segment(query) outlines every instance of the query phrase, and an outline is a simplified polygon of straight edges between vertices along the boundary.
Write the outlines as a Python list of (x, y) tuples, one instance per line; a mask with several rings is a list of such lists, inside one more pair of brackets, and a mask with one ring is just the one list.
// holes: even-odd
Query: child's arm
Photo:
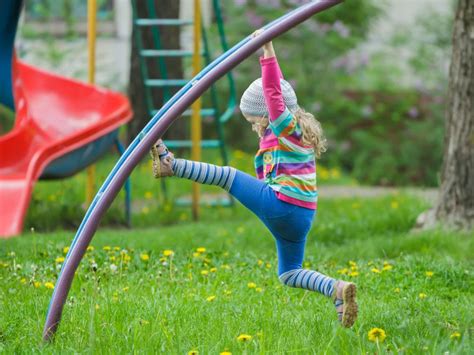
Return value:
[(270, 118), (269, 116), (270, 121), (276, 120), (286, 109), (283, 97), (280, 83), (280, 79), (283, 78), (275, 53), (272, 42), (263, 45), (264, 55), (260, 60), (262, 73), (262, 81), (265, 99), (269, 112)]

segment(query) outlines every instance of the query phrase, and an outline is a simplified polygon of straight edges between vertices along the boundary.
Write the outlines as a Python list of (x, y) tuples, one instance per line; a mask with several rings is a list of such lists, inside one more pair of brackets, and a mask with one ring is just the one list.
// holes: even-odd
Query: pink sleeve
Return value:
[(260, 61), (262, 72), (262, 82), (264, 93), (265, 101), (268, 108), (270, 117), (269, 116), (270, 121), (277, 119), (285, 110), (286, 108), (282, 94), (280, 82), (280, 78), (284, 78), (283, 77), (276, 57), (265, 58), (261, 57)]

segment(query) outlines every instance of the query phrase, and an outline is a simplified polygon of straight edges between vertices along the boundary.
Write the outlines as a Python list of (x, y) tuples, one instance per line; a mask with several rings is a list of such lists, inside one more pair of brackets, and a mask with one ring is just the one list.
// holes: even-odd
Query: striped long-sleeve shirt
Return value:
[(281, 71), (275, 57), (260, 59), (265, 100), (269, 113), (269, 126), (260, 142), (258, 151), (255, 158), (255, 165), (257, 178), (266, 182), (276, 192), (279, 199), (286, 202), (311, 209), (317, 209), (317, 193), (315, 156), (314, 149), (310, 146), (305, 146), (301, 141), (302, 133), (298, 123), (289, 110), (285, 106), (280, 84)]

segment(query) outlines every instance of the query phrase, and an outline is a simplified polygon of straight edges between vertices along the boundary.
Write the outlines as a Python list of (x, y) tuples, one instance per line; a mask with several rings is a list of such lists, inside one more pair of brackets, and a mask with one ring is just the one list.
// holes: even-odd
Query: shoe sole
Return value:
[(352, 283), (344, 287), (343, 291), (343, 295), (344, 309), (342, 320), (342, 326), (348, 328), (352, 327), (356, 320), (358, 315), (358, 306), (356, 300), (356, 285)]

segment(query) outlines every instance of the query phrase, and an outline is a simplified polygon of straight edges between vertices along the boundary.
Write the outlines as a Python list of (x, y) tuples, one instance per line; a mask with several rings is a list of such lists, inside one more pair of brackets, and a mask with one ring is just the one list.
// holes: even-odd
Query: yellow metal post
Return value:
[[(192, 106), (191, 129), (192, 150), (191, 154), (193, 161), (201, 161), (201, 142), (202, 132), (200, 112), (201, 110), (201, 99), (197, 99)], [(200, 53), (201, 39), (201, 5), (200, 0), (194, 0), (194, 38), (193, 61), (193, 75), (197, 75), (201, 69), (201, 57)], [(199, 217), (200, 184), (196, 183), (193, 183), (192, 194), (192, 209), (193, 217), (196, 221)]]
[[(91, 85), (95, 83), (95, 63), (96, 41), (96, 24), (97, 4), (97, 0), (88, 0), (88, 81)], [(96, 188), (95, 183), (95, 165), (91, 165), (87, 170), (86, 202), (89, 206), (93, 199)]]

